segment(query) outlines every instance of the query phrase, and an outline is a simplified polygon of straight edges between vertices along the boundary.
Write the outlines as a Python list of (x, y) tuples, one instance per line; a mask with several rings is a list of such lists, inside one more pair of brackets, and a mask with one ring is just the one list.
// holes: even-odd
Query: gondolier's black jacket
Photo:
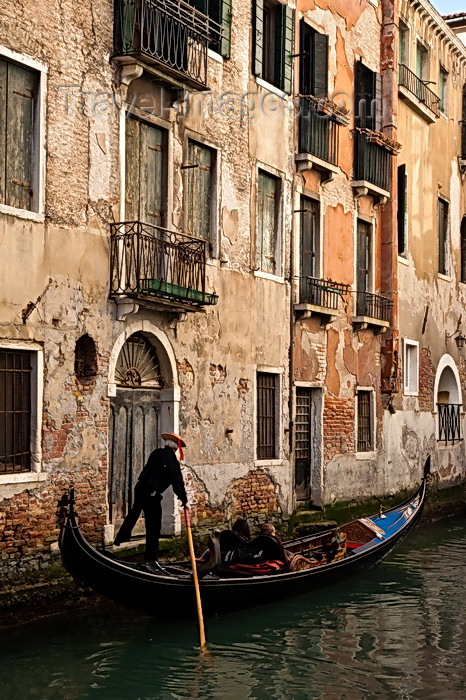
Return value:
[(160, 495), (171, 485), (175, 494), (179, 498), (184, 506), (187, 502), (187, 497), (181, 471), (180, 464), (174, 452), (169, 446), (157, 449), (151, 453), (146, 465), (142, 471), (138, 481), (139, 488), (142, 488), (147, 496), (155, 492)]

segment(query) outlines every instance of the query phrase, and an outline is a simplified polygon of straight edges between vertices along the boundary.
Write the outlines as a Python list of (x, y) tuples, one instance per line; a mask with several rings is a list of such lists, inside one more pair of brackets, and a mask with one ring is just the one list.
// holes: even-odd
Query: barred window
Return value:
[(0, 474), (26, 472), (31, 470), (31, 352), (19, 350), (0, 349)]
[(257, 372), (257, 459), (261, 460), (266, 459), (275, 459), (277, 456), (277, 423), (278, 413), (276, 404), (278, 395), (277, 386), (277, 374)]
[(359, 391), (357, 395), (357, 451), (360, 452), (372, 451), (374, 449), (373, 444), (372, 416), (371, 413), (371, 391)]

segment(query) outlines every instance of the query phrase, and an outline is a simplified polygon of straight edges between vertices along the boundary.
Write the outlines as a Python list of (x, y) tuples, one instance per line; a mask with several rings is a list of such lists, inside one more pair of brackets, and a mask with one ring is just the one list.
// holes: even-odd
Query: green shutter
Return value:
[(222, 36), (220, 50), (221, 55), (226, 58), (230, 58), (231, 48), (231, 27), (232, 5), (232, 0), (222, 0), (221, 5), (221, 18), (219, 23), (222, 25)]
[(211, 202), (213, 159), (212, 150), (189, 140), (188, 147), (188, 154), (189, 164), (197, 167), (187, 168), (188, 178), (187, 228), (190, 235), (210, 241), (211, 227)]
[(34, 113), (34, 99), (37, 86), (37, 74), (14, 64), (8, 64), (7, 109), (7, 137), (6, 160), (6, 193), (5, 204), (15, 207), (30, 210), (32, 202), (32, 164)]
[(274, 84), (288, 94), (292, 93), (292, 71), (294, 32), (294, 11), (287, 6), (279, 5), (275, 7), (275, 41), (274, 64)]
[(163, 133), (161, 129), (141, 122), (140, 127), (140, 217), (142, 221), (158, 226), (162, 226), (163, 180)]
[(314, 38), (313, 69), (313, 95), (317, 97), (327, 97), (328, 93), (328, 36), (315, 31)]
[(7, 82), (7, 63), (4, 61), (0, 61), (0, 203), (5, 203), (5, 177), (6, 155), (6, 126)]
[(140, 142), (139, 121), (128, 117), (125, 122), (126, 126), (125, 147), (125, 221), (137, 221), (140, 217), (139, 205), (140, 193), (139, 189), (140, 175), (139, 160)]
[(255, 75), (262, 77), (263, 75), (264, 41), (263, 33), (264, 27), (264, 5), (263, 0), (255, 0), (254, 3), (255, 7), (254, 16), (254, 62), (253, 71)]
[(397, 170), (398, 174), (397, 187), (398, 200), (397, 207), (398, 242), (398, 254), (400, 255), (406, 253), (406, 213), (407, 191), (407, 181), (406, 164), (401, 164)]

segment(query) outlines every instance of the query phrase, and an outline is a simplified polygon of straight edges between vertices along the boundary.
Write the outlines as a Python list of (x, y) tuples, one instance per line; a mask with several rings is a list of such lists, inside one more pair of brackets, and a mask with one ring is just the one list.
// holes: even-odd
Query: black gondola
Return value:
[[(331, 539), (335, 541), (334, 530), (285, 542), (285, 549), (297, 563), (291, 570), (265, 575), (249, 575), (233, 576), (227, 573), (210, 572), (200, 582), (203, 609), (206, 614), (217, 614), (268, 603), (309, 592), (335, 583), (358, 572), (364, 572), (374, 566), (392, 550), (417, 523), (421, 515), (425, 499), (428, 468), (427, 461), (422, 483), (412, 498), (398, 506), (374, 516), (359, 519), (338, 528), (339, 549), (332, 557), (313, 557), (312, 552), (320, 552)], [(90, 545), (81, 533), (76, 516), (73, 490), (71, 487), (60, 537), (61, 560), (69, 573), (97, 592), (115, 601), (157, 616), (193, 616), (196, 612), (192, 575), (188, 561), (162, 564), (156, 573), (145, 569), (144, 565), (127, 562), (104, 550), (99, 550)]]

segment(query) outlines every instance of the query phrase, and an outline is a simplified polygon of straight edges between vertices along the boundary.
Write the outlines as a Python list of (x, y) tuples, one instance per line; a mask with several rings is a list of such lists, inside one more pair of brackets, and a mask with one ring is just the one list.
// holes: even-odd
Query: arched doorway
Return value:
[(109, 479), (108, 490), (110, 523), (118, 527), (132, 503), (134, 486), (149, 455), (159, 445), (161, 430), (160, 420), (161, 408), (161, 392), (164, 386), (156, 347), (146, 335), (141, 332), (136, 332), (129, 336), (122, 346), (117, 358), (114, 373), (116, 389), (110, 401), (109, 436)]

